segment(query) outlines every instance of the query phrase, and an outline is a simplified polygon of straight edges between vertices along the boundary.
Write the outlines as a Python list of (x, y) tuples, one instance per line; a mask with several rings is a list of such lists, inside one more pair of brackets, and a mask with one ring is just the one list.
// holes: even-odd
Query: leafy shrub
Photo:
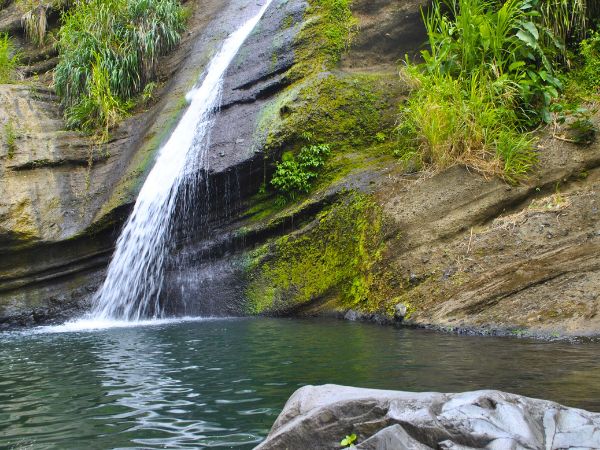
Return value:
[(531, 138), (523, 134), (528, 127), (535, 126), (541, 121), (550, 122), (550, 106), (562, 85), (556, 77), (541, 41), (540, 31), (535, 23), (539, 16), (531, 0), (508, 0), (500, 5), (494, 0), (453, 0), (447, 3), (449, 11), (445, 10), (439, 0), (435, 0), (432, 9), (424, 17), (429, 39), (430, 50), (423, 51), (424, 64), (418, 66), (408, 64), (407, 74), (416, 88), (402, 113), (403, 125), (398, 129), (401, 134), (398, 156), (412, 159), (415, 147), (419, 150), (420, 164), (429, 164), (440, 169), (456, 163), (463, 163), (485, 174), (499, 174), (514, 182), (532, 167), (536, 160)]
[(5, 33), (0, 33), (0, 84), (6, 84), (14, 81), (15, 75), (15, 71), (19, 61), (19, 57), (9, 36)]
[[(96, 126), (105, 129), (112, 126), (110, 122), (115, 115), (106, 113), (107, 104), (123, 104), (145, 89), (146, 84), (155, 78), (159, 55), (164, 55), (178, 43), (184, 27), (184, 12), (176, 0), (91, 0), (78, 3), (76, 7), (63, 15), (63, 25), (59, 33), (60, 61), (55, 70), (54, 79), (57, 92), (61, 98), (68, 121), (72, 126), (82, 126), (84, 122), (78, 117), (83, 110), (94, 110), (94, 119), (85, 123), (86, 127)], [(102, 99), (107, 100), (105, 104), (94, 103)], [(103, 95), (92, 95), (95, 88), (97, 94), (102, 91)]]
[(272, 186), (287, 199), (295, 199), (299, 194), (309, 192), (313, 181), (318, 175), (319, 170), (323, 167), (327, 158), (330, 154), (330, 147), (326, 144), (320, 144), (301, 148), (297, 157), (290, 157), (277, 164), (276, 170), (271, 181)]

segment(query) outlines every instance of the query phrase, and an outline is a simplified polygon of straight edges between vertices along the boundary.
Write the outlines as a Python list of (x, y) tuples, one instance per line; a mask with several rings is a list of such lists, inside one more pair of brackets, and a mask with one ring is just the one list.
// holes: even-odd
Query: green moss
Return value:
[(334, 68), (339, 61), (343, 53), (348, 47), (356, 30), (357, 21), (353, 16), (350, 8), (351, 0), (309, 0), (309, 5), (304, 16), (304, 25), (296, 38), (295, 53), (295, 63), (286, 76), (292, 81), (299, 80), (311, 74), (320, 72)]
[(347, 150), (351, 148), (363, 148), (380, 142), (380, 136), (392, 127), (395, 119), (393, 113), (395, 101), (398, 96), (398, 84), (392, 82), (384, 75), (375, 74), (347, 75), (328, 74), (313, 78), (303, 86), (292, 100), (284, 103), (279, 110), (281, 122), (275, 124), (275, 128), (271, 130), (267, 144), (272, 148), (287, 145), (301, 145), (307, 133), (311, 135), (313, 141), (335, 143), (335, 147)]
[(294, 19), (293, 15), (288, 15), (284, 20), (282, 25), (284, 29), (286, 29), (290, 28), (295, 25)]
[(8, 218), (11, 224), (10, 230), (16, 240), (23, 241), (21, 242), (31, 241), (39, 237), (39, 231), (34, 217), (32, 213), (33, 212), (31, 200), (27, 199), (24, 199), (11, 206), (8, 212)]
[(263, 192), (259, 192), (251, 200), (252, 207), (251, 207), (245, 212), (250, 219), (249, 222), (254, 224), (274, 215), (284, 209), (285, 205), (277, 202), (274, 194)]
[(381, 211), (367, 195), (353, 194), (319, 215), (303, 234), (281, 237), (272, 244), (257, 250), (249, 267), (250, 284), (247, 291), (248, 313), (284, 313), (328, 295), (335, 294), (341, 306), (354, 307), (368, 301), (370, 289), (373, 283), (372, 267), (381, 257)]
[[(344, 181), (352, 173), (371, 170), (396, 160), (393, 156), (397, 143), (394, 132), (398, 101), (408, 90), (394, 75), (382, 73), (356, 74), (330, 73), (315, 76), (289, 87), (263, 110), (258, 123), (256, 141), (265, 143), (266, 154), (264, 186), (268, 190), (272, 190), (268, 174), (268, 165), (274, 160), (292, 159), (303, 147), (321, 143), (330, 144), (331, 154), (315, 181), (311, 193), (298, 197), (299, 203), (316, 192), (321, 193)], [(266, 192), (257, 196), (249, 213), (253, 221), (267, 219), (284, 209), (284, 205), (277, 204), (277, 197)]]

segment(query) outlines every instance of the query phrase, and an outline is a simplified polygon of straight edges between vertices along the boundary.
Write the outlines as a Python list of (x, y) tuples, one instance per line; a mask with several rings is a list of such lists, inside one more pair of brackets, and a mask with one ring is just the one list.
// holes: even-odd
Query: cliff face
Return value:
[[(276, 0), (227, 72), (222, 103), (211, 137), (209, 187), (198, 207), (209, 220), (201, 225), (181, 223), (186, 232), (176, 251), (177, 262), (170, 265), (165, 301), (171, 302), (173, 311), (191, 314), (347, 314), (354, 318), (393, 317), (397, 305), (408, 323), (455, 329), (477, 327), (574, 333), (599, 333), (597, 185), (600, 145), (579, 146), (553, 138), (550, 129), (539, 132), (540, 163), (529, 179), (516, 186), (474, 174), (459, 166), (434, 174), (408, 171), (393, 155), (398, 106), (410, 91), (398, 74), (398, 60), (417, 53), (425, 39), (419, 10), (427, 1), (354, 0), (350, 16), (332, 24), (327, 2)], [(203, 1), (194, 8), (187, 33), (179, 48), (162, 62), (161, 86), (154, 103), (123, 122), (106, 145), (94, 146), (85, 136), (65, 130), (53, 92), (35, 85), (0, 86), (0, 123), (14, 123), (16, 145), (8, 145), (5, 136), (0, 155), (0, 323), (32, 323), (66, 317), (82, 310), (100, 282), (117, 235), (156, 152), (184, 109), (184, 94), (196, 81), (221, 40), (258, 7), (255, 1)], [(276, 160), (307, 145), (306, 135), (314, 142), (330, 144), (333, 153), (311, 194), (282, 206), (268, 185)]]

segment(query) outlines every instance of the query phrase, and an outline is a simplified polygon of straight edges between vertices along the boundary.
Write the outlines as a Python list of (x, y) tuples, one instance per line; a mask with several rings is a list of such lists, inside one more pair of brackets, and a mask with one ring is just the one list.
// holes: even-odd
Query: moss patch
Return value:
[(267, 313), (286, 313), (325, 296), (336, 295), (340, 306), (353, 307), (368, 302), (370, 289), (373, 282), (372, 267), (380, 258), (382, 246), (381, 225), (381, 211), (367, 195), (351, 194), (345, 199), (320, 214), (303, 234), (280, 237), (273, 243), (255, 251), (249, 270), (250, 283), (247, 292), (248, 312), (252, 314)]
[(353, 16), (350, 8), (351, 0), (308, 0), (309, 5), (304, 16), (304, 25), (298, 34), (294, 48), (295, 54), (295, 65), (287, 72), (287, 78), (293, 82), (306, 77), (311, 74), (331, 69), (337, 65), (343, 53), (348, 47), (356, 30), (357, 21)]
[(396, 105), (403, 92), (402, 85), (386, 74), (360, 74), (352, 75), (328, 73), (312, 78), (299, 88), (294, 96), (287, 96), (278, 106), (279, 119), (271, 123), (267, 138), (266, 147), (270, 150), (284, 147), (288, 150), (299, 146), (306, 142), (305, 136), (310, 135), (315, 142), (327, 142), (333, 144), (339, 150), (363, 149), (386, 141), (392, 130), (395, 121)]

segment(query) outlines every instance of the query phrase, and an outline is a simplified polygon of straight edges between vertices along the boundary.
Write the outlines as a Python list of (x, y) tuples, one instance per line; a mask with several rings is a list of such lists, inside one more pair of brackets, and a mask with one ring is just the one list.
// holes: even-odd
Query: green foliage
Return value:
[(5, 139), (8, 150), (7, 155), (9, 159), (13, 159), (16, 149), (17, 130), (15, 128), (11, 119), (9, 119), (4, 126), (4, 131)]
[[(584, 37), (588, 28), (589, 22), (597, 12), (594, 7), (595, 0), (530, 0), (533, 9), (540, 13), (536, 17), (536, 22), (543, 31), (542, 39), (546, 47), (552, 48), (553, 47), (558, 50), (558, 54), (563, 60), (567, 61), (567, 46), (571, 39), (579, 40)], [(558, 42), (558, 46), (554, 43)]]
[(354, 445), (354, 444), (357, 440), (357, 435), (353, 433), (353, 434), (348, 435), (340, 442), (340, 446), (343, 447), (350, 447)]
[(296, 158), (292, 157), (277, 164), (276, 170), (271, 182), (274, 188), (287, 199), (293, 200), (300, 194), (309, 192), (313, 181), (318, 175), (319, 170), (322, 168), (330, 154), (330, 147), (326, 144), (321, 144), (317, 145), (312, 145), (302, 148)]
[(597, 132), (598, 131), (595, 123), (588, 118), (580, 118), (573, 121), (569, 124), (569, 128), (571, 136), (572, 141), (577, 144), (587, 145), (591, 144), (594, 140)]
[[(105, 93), (96, 97), (95, 101), (102, 99), (114, 104), (111, 99), (123, 104), (142, 91), (147, 84), (156, 77), (158, 58), (166, 53), (178, 43), (184, 27), (184, 13), (176, 0), (92, 0), (78, 3), (76, 7), (63, 15), (63, 25), (59, 33), (60, 61), (55, 70), (54, 77), (57, 92), (66, 108), (68, 122), (75, 126), (84, 125), (76, 112), (91, 108), (97, 111), (105, 110), (104, 105), (98, 104), (92, 107), (87, 99), (93, 90)], [(96, 114), (96, 127), (106, 128), (107, 120), (112, 114)], [(89, 120), (85, 125), (90, 127), (95, 124)]]
[(157, 83), (153, 82), (150, 82), (145, 86), (141, 95), (141, 99), (144, 104), (147, 104), (154, 99), (156, 88), (157, 90)]
[(368, 303), (373, 283), (373, 266), (381, 259), (381, 210), (367, 195), (352, 194), (319, 215), (314, 224), (303, 234), (281, 237), (270, 246), (258, 251), (249, 268), (250, 285), (247, 292), (249, 312), (254, 314), (283, 312), (325, 296), (333, 296), (346, 308)]
[[(506, 95), (523, 111), (520, 118), (532, 125), (539, 119), (549, 120), (548, 111), (552, 98), (557, 97), (562, 84), (553, 74), (553, 69), (540, 42), (540, 32), (534, 22), (537, 15), (528, 0), (508, 0), (498, 9), (494, 0), (453, 0), (451, 4), (452, 18), (443, 12), (439, 1), (434, 2), (432, 10), (425, 18), (431, 51), (423, 51), (426, 72), (433, 76), (447, 75), (470, 84), (470, 88), (475, 87), (476, 83), (493, 85), (497, 99)], [(514, 96), (514, 86), (518, 87), (518, 96)]]
[(15, 78), (15, 70), (19, 63), (19, 54), (16, 52), (12, 41), (6, 33), (0, 33), (0, 84), (5, 84), (13, 82)]
[(600, 33), (594, 30), (591, 34), (589, 38), (582, 41), (580, 45), (580, 53), (583, 61), (581, 70), (577, 73), (576, 78), (584, 87), (593, 92), (600, 93)]
[(537, 2), (526, 0), (508, 0), (499, 5), (494, 0), (451, 0), (448, 13), (437, 0), (424, 18), (429, 38), (430, 50), (423, 52), (424, 63), (419, 67), (409, 64), (407, 74), (415, 85), (415, 91), (402, 111), (402, 124), (398, 131), (400, 135), (397, 155), (408, 160), (418, 159), (417, 165), (429, 164), (440, 169), (456, 163), (463, 163), (484, 174), (498, 174), (513, 183), (527, 173), (537, 161), (531, 139), (525, 130), (542, 122), (550, 122), (552, 103), (562, 87), (546, 54), (547, 49), (542, 40), (543, 35), (550, 36), (552, 31), (538, 28), (540, 13), (535, 9)]

